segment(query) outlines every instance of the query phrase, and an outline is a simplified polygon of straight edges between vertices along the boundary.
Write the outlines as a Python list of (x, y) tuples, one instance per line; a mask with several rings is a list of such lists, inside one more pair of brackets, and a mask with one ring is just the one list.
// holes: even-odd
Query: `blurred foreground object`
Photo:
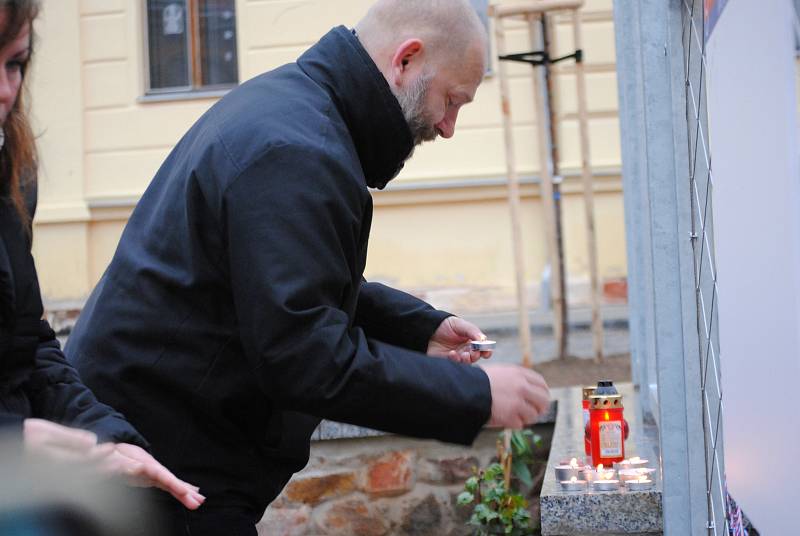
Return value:
[(81, 464), (69, 463), (55, 463), (38, 456), (24, 453), (19, 437), (3, 434), (0, 438), (0, 473), (3, 477), (0, 486), (0, 536), (129, 536), (146, 534), (156, 536), (163, 533), (158, 527), (154, 510), (141, 500), (141, 495), (129, 489), (120, 481), (99, 475)]

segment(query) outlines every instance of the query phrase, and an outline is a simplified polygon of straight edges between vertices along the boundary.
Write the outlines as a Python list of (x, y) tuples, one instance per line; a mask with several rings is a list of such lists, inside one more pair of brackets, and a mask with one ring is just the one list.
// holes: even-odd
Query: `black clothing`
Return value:
[(199, 486), (208, 499), (202, 509), (219, 505), (248, 510), (256, 521), (294, 473), (307, 464), (310, 436), (322, 417), (398, 433), (470, 444), (490, 415), (491, 401), (488, 378), (480, 369), (422, 355), (435, 329), (448, 315), (409, 295), (363, 279), (373, 203), (367, 187), (383, 187), (397, 172), (412, 149), (412, 137), (398, 103), (381, 73), (353, 34), (339, 26), (293, 63), (252, 79), (229, 93), (199, 119), (168, 156), (132, 214), (111, 264), (91, 296), (67, 345), (67, 354), (102, 400), (122, 409), (152, 442), (154, 455), (180, 477)]
[[(0, 192), (0, 425), (13, 427), (20, 431), (23, 420), (29, 417), (43, 418), (68, 426), (90, 430), (96, 433), (100, 441), (127, 442), (147, 447), (147, 443), (123, 417), (111, 408), (98, 402), (94, 396), (81, 382), (75, 370), (66, 361), (53, 331), (46, 321), (42, 320), (43, 310), (38, 280), (31, 251), (31, 226), (22, 221), (7, 192)], [(27, 189), (26, 199), (29, 214), (33, 215), (36, 207), (36, 188), (33, 182)]]

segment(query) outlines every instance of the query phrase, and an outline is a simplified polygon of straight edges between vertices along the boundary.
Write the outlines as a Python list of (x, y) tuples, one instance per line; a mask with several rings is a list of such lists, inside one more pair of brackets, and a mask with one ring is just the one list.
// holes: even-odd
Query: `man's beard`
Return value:
[(423, 73), (417, 79), (413, 81), (407, 89), (401, 88), (394, 91), (412, 134), (414, 145), (417, 146), (424, 142), (435, 140), (439, 132), (429, 119), (425, 106), (426, 99), (431, 81), (434, 77), (434, 73)]

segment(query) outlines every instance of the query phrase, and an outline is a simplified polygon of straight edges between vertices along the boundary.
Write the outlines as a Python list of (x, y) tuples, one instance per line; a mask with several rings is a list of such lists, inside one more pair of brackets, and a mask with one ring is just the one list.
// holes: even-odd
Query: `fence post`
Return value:
[(690, 240), (691, 208), (689, 195), (687, 133), (685, 100), (681, 11), (683, 4), (678, 0), (615, 0), (614, 5), (622, 142), (632, 348), (635, 379), (640, 389), (645, 416), (652, 416), (658, 425), (663, 485), (664, 530), (667, 535), (708, 535), (702, 419), (693, 259)]

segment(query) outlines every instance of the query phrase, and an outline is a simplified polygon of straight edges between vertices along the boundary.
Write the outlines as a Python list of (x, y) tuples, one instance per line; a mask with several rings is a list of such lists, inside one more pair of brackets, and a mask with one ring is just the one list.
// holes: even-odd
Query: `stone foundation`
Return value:
[[(472, 533), (466, 524), (472, 509), (456, 505), (456, 498), (463, 489), (464, 481), (473, 474), (473, 468), (487, 466), (496, 455), (497, 430), (484, 430), (470, 448), (389, 435), (345, 439), (319, 440), (312, 443), (311, 458), (307, 467), (291, 480), (281, 495), (268, 509), (258, 527), (260, 536), (375, 536), (396, 535), (466, 536)], [(536, 431), (549, 439), (551, 424), (539, 424)]]

